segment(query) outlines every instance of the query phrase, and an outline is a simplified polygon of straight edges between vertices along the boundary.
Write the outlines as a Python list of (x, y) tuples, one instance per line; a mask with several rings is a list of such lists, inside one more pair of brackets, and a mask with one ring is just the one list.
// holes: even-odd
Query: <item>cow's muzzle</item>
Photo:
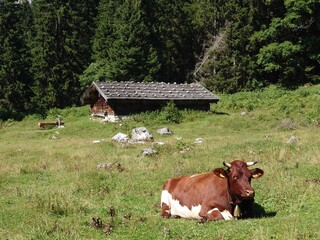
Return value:
[(245, 197), (248, 198), (253, 198), (255, 193), (254, 190), (246, 190), (245, 193)]

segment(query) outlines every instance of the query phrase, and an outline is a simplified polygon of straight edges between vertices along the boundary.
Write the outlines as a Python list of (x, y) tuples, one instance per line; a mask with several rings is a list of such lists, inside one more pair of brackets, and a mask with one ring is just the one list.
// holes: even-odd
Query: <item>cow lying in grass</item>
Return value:
[(240, 217), (244, 218), (253, 217), (254, 190), (251, 186), (251, 179), (256, 179), (262, 176), (264, 172), (258, 168), (249, 170), (248, 167), (257, 163), (255, 162), (245, 162), (241, 160), (236, 160), (230, 163), (223, 163), (227, 168), (226, 170), (222, 168), (215, 168), (212, 172), (190, 176), (184, 176), (176, 178), (171, 178), (166, 181), (163, 187), (161, 197), (161, 208), (162, 206), (161, 216), (166, 218), (173, 217), (192, 218), (202, 220), (218, 220), (223, 219), (228, 220)]

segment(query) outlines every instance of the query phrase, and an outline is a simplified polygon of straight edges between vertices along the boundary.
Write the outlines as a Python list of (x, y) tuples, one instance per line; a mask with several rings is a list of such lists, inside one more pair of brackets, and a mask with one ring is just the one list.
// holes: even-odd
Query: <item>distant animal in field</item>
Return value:
[(251, 185), (251, 180), (261, 177), (265, 172), (258, 168), (251, 169), (247, 168), (258, 162), (246, 162), (242, 160), (236, 160), (230, 163), (222, 162), (228, 169), (216, 168), (211, 172), (189, 176), (183, 176), (169, 179), (164, 183), (161, 196), (161, 216), (165, 218), (176, 217), (198, 219), (202, 221), (209, 220), (207, 221), (220, 220), (229, 220), (237, 218), (248, 218), (253, 217), (253, 208), (255, 192)]

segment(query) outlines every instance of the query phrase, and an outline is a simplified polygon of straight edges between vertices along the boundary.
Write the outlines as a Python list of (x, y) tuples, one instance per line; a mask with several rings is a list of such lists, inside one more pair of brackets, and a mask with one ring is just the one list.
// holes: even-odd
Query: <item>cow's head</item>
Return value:
[(238, 201), (242, 201), (244, 199), (249, 199), (254, 197), (254, 191), (251, 185), (251, 179), (256, 179), (262, 176), (264, 172), (261, 169), (257, 168), (249, 170), (248, 167), (253, 165), (258, 162), (245, 162), (241, 160), (236, 160), (230, 163), (223, 163), (227, 168), (226, 170), (222, 168), (218, 168), (214, 170), (214, 174), (219, 177), (227, 179), (228, 181), (229, 194)]

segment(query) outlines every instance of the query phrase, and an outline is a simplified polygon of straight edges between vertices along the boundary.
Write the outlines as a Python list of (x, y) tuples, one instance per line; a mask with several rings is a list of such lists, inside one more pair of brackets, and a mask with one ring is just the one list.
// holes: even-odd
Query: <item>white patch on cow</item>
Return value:
[(212, 213), (214, 211), (219, 211), (219, 209), (217, 208), (216, 208), (209, 210), (207, 213), (208, 215)]
[(201, 219), (201, 217), (199, 215), (201, 209), (201, 205), (200, 204), (197, 206), (192, 206), (191, 210), (186, 206), (182, 206), (178, 200), (173, 199), (171, 194), (166, 190), (163, 190), (161, 196), (161, 203), (164, 203), (168, 205), (170, 209), (170, 212), (172, 216), (179, 216), (183, 218), (190, 218)]
[[(199, 214), (201, 210), (201, 205), (196, 206), (192, 206), (191, 210), (186, 206), (182, 206), (178, 200), (173, 199), (171, 194), (166, 190), (163, 190), (161, 196), (161, 203), (164, 203), (169, 206), (169, 213), (173, 216), (179, 216), (183, 218), (187, 218), (200, 219), (202, 218), (199, 216)], [(234, 218), (231, 213), (227, 210), (225, 210), (221, 212), (218, 208), (214, 208), (214, 209), (209, 210), (207, 214), (209, 214), (213, 212), (214, 211), (219, 211), (225, 220), (229, 220), (234, 219)]]
[(233, 217), (231, 213), (227, 210), (225, 210), (221, 212), (218, 208), (214, 208), (214, 209), (209, 210), (207, 214), (208, 214), (208, 215), (214, 211), (219, 211), (221, 215), (222, 215), (225, 220), (229, 220), (233, 219)]
[(232, 220), (234, 218), (230, 212), (227, 210), (222, 211), (224, 212), (220, 212), (224, 219), (227, 220)]

